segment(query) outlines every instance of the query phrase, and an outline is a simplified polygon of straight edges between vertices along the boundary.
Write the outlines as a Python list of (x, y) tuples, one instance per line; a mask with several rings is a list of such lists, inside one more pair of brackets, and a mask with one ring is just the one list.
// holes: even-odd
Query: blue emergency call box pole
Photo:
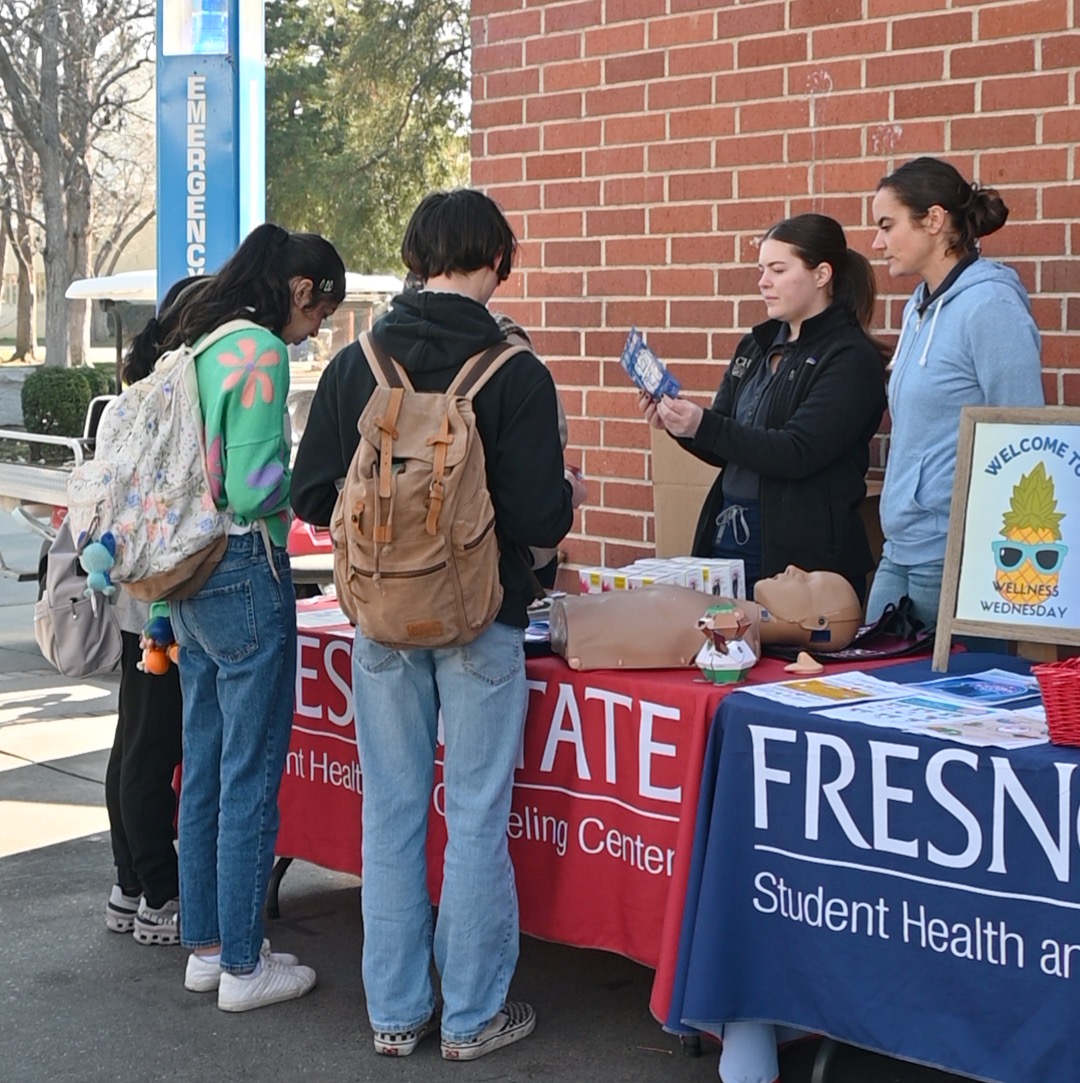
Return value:
[(265, 93), (263, 0), (159, 0), (157, 11), (157, 291), (159, 300), (176, 280), (191, 275), (212, 273), (230, 256), (244, 236), (265, 219), (264, 114)]

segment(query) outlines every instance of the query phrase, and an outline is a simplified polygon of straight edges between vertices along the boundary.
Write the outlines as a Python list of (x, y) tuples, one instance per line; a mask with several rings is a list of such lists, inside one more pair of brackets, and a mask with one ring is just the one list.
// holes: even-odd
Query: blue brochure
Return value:
[(657, 401), (663, 396), (676, 397), (682, 386), (646, 344), (640, 331), (634, 326), (630, 332), (620, 359), (621, 365), (638, 387)]

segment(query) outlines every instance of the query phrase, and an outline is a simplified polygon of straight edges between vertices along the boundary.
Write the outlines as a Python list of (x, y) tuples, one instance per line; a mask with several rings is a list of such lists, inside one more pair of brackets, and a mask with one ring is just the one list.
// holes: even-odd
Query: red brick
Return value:
[(978, 18), (978, 36), (980, 40), (1009, 37), (1021, 37), (1033, 39), (1034, 35), (1053, 31), (1070, 29), (1068, 0), (1022, 0), (1022, 2), (1006, 5), (979, 5)]
[(1055, 68), (1075, 68), (1080, 51), (1080, 33), (1057, 34), (1043, 38), (1040, 43), (1041, 55), (1041, 67), (1044, 71)]
[(666, 10), (665, 0), (606, 0), (603, 21), (609, 24), (630, 20), (641, 21), (659, 15), (663, 15)]
[(677, 140), (705, 136), (725, 135), (734, 133), (735, 127), (735, 108), (728, 106), (672, 112), (668, 118), (670, 137)]
[(876, 19), (882, 16), (901, 15), (910, 15), (920, 11), (930, 11), (944, 8), (949, 6), (950, 0), (867, 0), (867, 19)]
[(1044, 367), (1065, 367), (1074, 368), (1080, 366), (1080, 337), (1072, 335), (1048, 335), (1043, 337), (1042, 344), (1042, 358)]
[(611, 210), (589, 209), (586, 216), (586, 235), (590, 237), (621, 236), (645, 234), (645, 209), (618, 208)]
[(635, 421), (624, 421), (604, 420), (602, 427), (603, 431), (603, 446), (615, 448), (646, 449), (650, 448), (650, 439), (649, 428), (644, 419), (640, 417)]
[(588, 356), (608, 358), (620, 356), (627, 336), (626, 330), (618, 329), (614, 331), (587, 331), (585, 337), (585, 351)]
[[(743, 192), (738, 199), (717, 208), (717, 229), (723, 232), (764, 231), (769, 225), (786, 217), (786, 208), (784, 199), (754, 200)], [(805, 191), (805, 183), (800, 190)]]
[[(585, 386), (594, 385), (599, 381), (600, 365), (598, 361), (577, 357), (565, 359), (547, 360), (547, 365), (555, 381), (558, 386), (571, 385)], [(548, 334), (541, 335), (538, 331), (536, 339), (541, 356), (550, 357), (552, 351), (547, 344)], [(571, 347), (574, 352), (580, 352), (580, 343), (576, 343)], [(573, 333), (575, 339), (581, 338), (578, 333)], [(570, 335), (570, 332), (564, 332), (563, 337)]]
[(1051, 297), (1036, 297), (1030, 299), (1033, 317), (1038, 327), (1042, 333), (1057, 330), (1064, 330), (1062, 324), (1065, 306), (1063, 298)]
[[(561, 331), (546, 329), (539, 325), (524, 324), (532, 329), (532, 337), (537, 349), (538, 356), (544, 358), (557, 384), (561, 378), (555, 375), (557, 365), (566, 366), (561, 370), (563, 382), (587, 383), (591, 381), (587, 378), (591, 362), (580, 360), (581, 340), (581, 332), (574, 330)], [(575, 372), (581, 374), (583, 379), (571, 380), (565, 379), (569, 374)]]
[(716, 13), (716, 37), (721, 40), (752, 35), (759, 35), (781, 30), (785, 27), (786, 4), (759, 1), (752, 4), (736, 6)]
[(1075, 143), (1080, 141), (1080, 109), (1073, 107), (1066, 110), (1047, 113), (1043, 120), (1043, 143)]
[(805, 26), (817, 26), (825, 24), (856, 21), (863, 19), (862, 0), (792, 0), (790, 7), (790, 25), (794, 27)]
[(615, 114), (640, 113), (644, 111), (645, 101), (645, 86), (617, 86), (619, 87), (596, 89), (585, 92), (585, 109), (588, 116)]
[(880, 92), (863, 91), (858, 93), (829, 95), (826, 106), (829, 123), (834, 124), (869, 123), (881, 120), (889, 116), (889, 92)]
[(651, 296), (684, 297), (711, 297), (715, 293), (712, 273), (696, 268), (655, 267), (651, 272), (649, 283), (650, 287), (649, 291)]
[(1069, 179), (1069, 149), (1065, 147), (1056, 148), (1016, 149), (1000, 153), (988, 152), (980, 154), (979, 179), (984, 184), (1005, 186), (1034, 181), (1062, 182)]
[(583, 155), (580, 151), (548, 154), (533, 154), (526, 157), (527, 175), (528, 180), (543, 180), (555, 178), (577, 178), (582, 176)]
[(496, 102), (473, 101), (471, 112), (471, 122), (474, 130), (521, 125), (523, 118), (522, 101), (510, 99)]
[(604, 61), (604, 74), (603, 83), (610, 85), (625, 82), (638, 82), (662, 78), (666, 73), (666, 57), (662, 51), (651, 52), (611, 58)]
[[(599, 446), (601, 441), (602, 426), (599, 420), (568, 417), (568, 453), (566, 457), (568, 461), (579, 461), (581, 452), (576, 453), (570, 449), (578, 449), (590, 446)], [(554, 372), (554, 365), (549, 362), (549, 366)]]
[[(711, 336), (711, 357), (718, 359), (722, 359), (726, 362), (732, 357), (745, 331), (718, 332)], [(723, 375), (723, 369), (717, 375), (716, 385), (718, 385)]]
[(609, 145), (624, 143), (642, 143), (646, 144), (663, 141), (666, 137), (666, 117), (661, 114), (640, 116), (606, 118), (604, 122), (604, 144)]
[(681, 204), (676, 206), (667, 206), (653, 207), (649, 209), (649, 232), (654, 235), (661, 234), (667, 235), (711, 230), (713, 226), (713, 207), (709, 205), (695, 205)]
[(829, 123), (829, 104), (833, 96), (839, 92), (861, 91), (863, 80), (863, 59), (843, 59), (837, 58), (824, 64), (821, 60), (787, 67), (787, 95), (804, 94), (816, 98), (818, 123)]
[(605, 481), (603, 485), (603, 501), (606, 506), (649, 512), (653, 511), (653, 488), (651, 484), (642, 482), (638, 483), (619, 481)]
[(645, 25), (642, 21), (626, 25), (606, 26), (585, 31), (585, 54), (590, 56), (595, 55), (612, 55), (639, 52), (645, 48)]
[(1063, 260), (1046, 260), (1041, 263), (1040, 274), (1042, 291), (1052, 293), (1080, 293), (1080, 261), (1073, 259)]
[(514, 185), (501, 185), (497, 187), (488, 186), (488, 195), (497, 202), (505, 212), (523, 211), (535, 209), (540, 206), (540, 186), (535, 184), (518, 184)]
[(474, 72), (486, 73), (497, 70), (518, 68), (522, 66), (523, 44), (519, 41), (508, 42), (488, 45), (476, 45), (472, 51), (472, 68)]
[(488, 15), (499, 12), (519, 9), (524, 6), (523, 0), (475, 0), (470, 6), (470, 14), (474, 17)]
[[(670, 307), (672, 325), (683, 327), (697, 327), (713, 329), (731, 325), (734, 313), (734, 307), (731, 301), (711, 299), (690, 301), (672, 300)], [(700, 271), (694, 273), (701, 275)]]
[(585, 174), (590, 177), (621, 174), (638, 174), (644, 170), (644, 147), (625, 145), (585, 152)]
[(784, 73), (781, 67), (765, 69), (750, 72), (735, 71), (731, 72), (722, 72), (715, 77), (715, 98), (717, 102), (740, 102), (781, 97), (784, 89)]
[(575, 59), (582, 55), (582, 38), (579, 32), (559, 35), (549, 35), (530, 39), (525, 42), (525, 63), (532, 65), (540, 65), (555, 61)]
[(812, 30), (810, 54), (814, 59), (841, 56), (852, 56), (863, 57), (875, 52), (882, 52), (886, 49), (888, 28), (886, 23), (871, 23), (866, 22), (856, 25), (848, 25)]
[[(543, 88), (546, 93), (597, 86), (601, 82), (602, 68), (600, 60), (575, 60), (567, 63), (547, 63), (543, 69)], [(522, 87), (522, 94), (529, 92)]]
[(544, 34), (582, 28), (602, 24), (602, 0), (578, 0), (578, 2), (545, 5), (543, 9), (544, 21)]
[(782, 161), (784, 154), (784, 136), (778, 133), (753, 135), (736, 135), (716, 140), (716, 161), (726, 166), (739, 166), (747, 164), (759, 164)]
[(579, 271), (561, 271), (531, 270), (528, 277), (528, 291), (530, 297), (578, 297), (582, 295), (585, 276)]
[(729, 172), (721, 170), (710, 170), (706, 172), (673, 174), (668, 177), (668, 200), (673, 203), (678, 202), (709, 200), (720, 201), (730, 199), (732, 192), (732, 178)]
[(600, 197), (600, 183), (593, 181), (576, 182), (572, 181), (557, 181), (544, 184), (544, 209), (557, 207), (561, 208), (578, 206), (587, 208), (597, 204)]
[(550, 151), (574, 148), (590, 148), (601, 144), (602, 122), (576, 119), (570, 121), (545, 123), (541, 128), (521, 128), (522, 131), (542, 131), (544, 151)]
[(757, 295), (757, 280), (760, 274), (755, 266), (731, 268), (722, 268), (717, 271), (717, 294), (722, 297), (733, 297)]
[(707, 355), (708, 343), (708, 335), (704, 332), (661, 330), (652, 331), (649, 337), (649, 342), (659, 356), (673, 360), (685, 359), (696, 360), (702, 359)]
[(713, 81), (711, 76), (694, 78), (683, 78), (654, 82), (649, 85), (647, 97), (649, 111), (660, 112), (700, 105), (706, 105), (712, 103)]
[[(583, 95), (578, 91), (569, 93), (540, 95), (526, 99), (524, 103), (527, 124), (536, 124), (559, 119), (578, 118), (583, 116)], [(473, 103), (473, 123), (476, 124), (476, 110), (484, 103)]]
[[(628, 381), (617, 360), (609, 358), (600, 358), (603, 375), (611, 377), (615, 382), (608, 387), (609, 380), (604, 380), (605, 388), (601, 389), (592, 388), (585, 390), (585, 416), (602, 418), (641, 419), (637, 404), (638, 392)], [(649, 325), (642, 322), (638, 325), (647, 329)], [(622, 336), (624, 342), (626, 337), (625, 331)]]
[(477, 186), (485, 188), (490, 185), (517, 182), (523, 179), (523, 158), (519, 157), (507, 158), (490, 158), (474, 159), (471, 164), (471, 183)]
[[(952, 50), (950, 57), (950, 74), (952, 79), (962, 79), (997, 74), (1026, 73), (1034, 70), (1035, 47), (1033, 39), (977, 45)], [(939, 73), (930, 78), (935, 79), (941, 77)]]
[[(920, 53), (900, 55), (870, 56), (866, 60), (866, 87), (929, 83), (939, 82), (943, 77), (945, 65), (945, 54), (939, 50), (931, 50)], [(953, 71), (955, 75), (964, 74)]]
[(581, 211), (560, 212), (543, 211), (526, 216), (527, 236), (531, 238), (579, 238), (583, 236), (584, 217)]
[[(646, 453), (636, 451), (612, 451), (604, 449), (586, 449), (582, 468), (587, 476), (595, 477), (645, 478)], [(588, 392), (586, 396), (588, 404), (588, 412), (590, 416), (596, 416), (592, 404), (594, 392)], [(633, 396), (636, 401), (636, 392)]]
[(539, 35), (541, 27), (541, 13), (537, 11), (517, 11), (512, 13), (493, 15), (484, 20), (484, 44), (492, 44), (511, 40), (526, 39)]
[(540, 73), (538, 68), (520, 68), (515, 70), (494, 72), (487, 75), (485, 79), (485, 88), (479, 95), (480, 100), (519, 98), (523, 96), (536, 94), (540, 88)]
[(661, 48), (682, 44), (696, 44), (713, 40), (715, 20), (712, 12), (701, 12), (667, 18), (650, 20), (647, 25), (649, 48)]
[(672, 265), (684, 265), (718, 264), (730, 262), (733, 258), (734, 250), (734, 239), (729, 233), (726, 219), (728, 204), (717, 207), (717, 221), (719, 232), (712, 232), (702, 235), (674, 236), (670, 241)]
[[(1080, 219), (1080, 185), (1074, 183), (1061, 187), (1047, 187), (1042, 190), (1042, 212), (1044, 218)], [(1014, 197), (1011, 191), (1006, 201), (1013, 209)]]
[(768, 196), (782, 196), (807, 191), (808, 170), (804, 164), (790, 166), (779, 165), (763, 168), (745, 168), (738, 171), (737, 176), (738, 196), (740, 200), (753, 200)]
[(486, 154), (493, 156), (529, 153), (539, 150), (540, 129), (534, 127), (519, 126), (510, 128), (496, 128), (486, 132)]
[(1005, 229), (994, 235), (994, 249), (996, 255), (1009, 257), (1021, 255), (1060, 255), (1065, 251), (1066, 233), (1065, 225), (1058, 223), (1041, 223), (1010, 221)]
[(919, 49), (934, 45), (969, 43), (974, 40), (973, 25), (973, 13), (969, 11), (957, 11), (945, 14), (928, 16), (924, 14), (910, 19), (897, 19), (892, 22), (892, 49), (897, 50)]
[(605, 306), (605, 321), (608, 326), (624, 327), (628, 329), (632, 326), (662, 326), (666, 319), (666, 301), (637, 299), (632, 301), (609, 301)]
[(653, 172), (673, 172), (683, 170), (699, 169), (711, 166), (713, 141), (709, 139), (678, 143), (668, 142), (648, 146), (648, 169)]
[(809, 56), (808, 34), (804, 33), (770, 35), (758, 38), (750, 38), (739, 40), (737, 48), (737, 62), (740, 69), (760, 67), (773, 67), (787, 63), (795, 63), (807, 60)]
[(711, 74), (721, 71), (728, 71), (734, 64), (734, 46), (727, 42), (709, 42), (711, 43), (672, 49), (668, 52), (668, 75), (676, 76), (706, 72)]
[(805, 127), (808, 122), (809, 104), (805, 98), (796, 98), (780, 101), (746, 104), (739, 107), (739, 133), (763, 131), (789, 131), (796, 128)]
[[(814, 131), (793, 130), (786, 138), (786, 160), (792, 162), (806, 161), (821, 164), (828, 160), (858, 158), (863, 157), (863, 131), (858, 128), (824, 128)], [(780, 160), (778, 156), (770, 160)], [(755, 159), (761, 161), (769, 159)]]
[(981, 111), (1035, 109), (1068, 105), (1069, 77), (1063, 72), (1043, 75), (1032, 74), (997, 80), (984, 80), (981, 92)]
[(546, 241), (543, 246), (543, 265), (548, 269), (558, 267), (581, 266), (590, 267), (601, 264), (601, 245), (599, 241), (574, 240), (570, 241), (553, 241)]
[(951, 144), (954, 148), (978, 150), (987, 147), (1018, 146), (1028, 146), (1034, 143), (1036, 131), (1036, 118), (1031, 114), (1023, 115), (955, 119), (950, 124)]
[(897, 120), (936, 116), (949, 116), (954, 117), (975, 112), (975, 83), (948, 82), (924, 87), (897, 89), (894, 94), (894, 115)]
[(603, 182), (603, 202), (605, 206), (620, 205), (629, 205), (636, 206), (661, 202), (664, 197), (664, 182), (663, 177), (636, 177), (608, 179)]
[(552, 300), (545, 303), (545, 314), (544, 325), (551, 327), (576, 327), (596, 325), (602, 319), (603, 302), (588, 300)]
[(609, 267), (653, 265), (661, 264), (667, 262), (667, 239), (660, 237), (637, 237), (630, 239), (610, 239), (605, 241), (603, 265)]

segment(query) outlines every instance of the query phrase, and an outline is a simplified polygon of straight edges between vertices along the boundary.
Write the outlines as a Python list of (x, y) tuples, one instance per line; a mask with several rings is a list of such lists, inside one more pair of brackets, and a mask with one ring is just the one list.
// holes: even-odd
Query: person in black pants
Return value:
[[(182, 755), (182, 703), (178, 670), (174, 666), (160, 676), (141, 671), (141, 631), (149, 616), (149, 607), (121, 591), (116, 610), (122, 633), (121, 672), (117, 727), (104, 781), (117, 879), (105, 907), (106, 927), (115, 932), (132, 933), (137, 942), (152, 946), (179, 943), (178, 864), (174, 845), (177, 796), (173, 788), (173, 777)], [(123, 376), (128, 385), (148, 375), (155, 364), (177, 300), (196, 279), (190, 277), (172, 285), (157, 314), (133, 340), (126, 355)]]

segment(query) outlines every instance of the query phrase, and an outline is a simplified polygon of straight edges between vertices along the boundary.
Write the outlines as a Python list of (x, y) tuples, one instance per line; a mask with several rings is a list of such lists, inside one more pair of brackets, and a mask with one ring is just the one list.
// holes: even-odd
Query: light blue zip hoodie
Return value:
[(962, 407), (968, 405), (1043, 406), (1039, 333), (1032, 318), (1028, 297), (1015, 271), (1001, 264), (980, 258), (962, 272), (950, 288), (919, 317), (918, 304), (925, 295), (925, 285), (920, 286), (905, 307), (888, 389), (891, 424), (891, 439), (880, 509), (886, 556), (899, 565), (912, 566), (944, 558)]

